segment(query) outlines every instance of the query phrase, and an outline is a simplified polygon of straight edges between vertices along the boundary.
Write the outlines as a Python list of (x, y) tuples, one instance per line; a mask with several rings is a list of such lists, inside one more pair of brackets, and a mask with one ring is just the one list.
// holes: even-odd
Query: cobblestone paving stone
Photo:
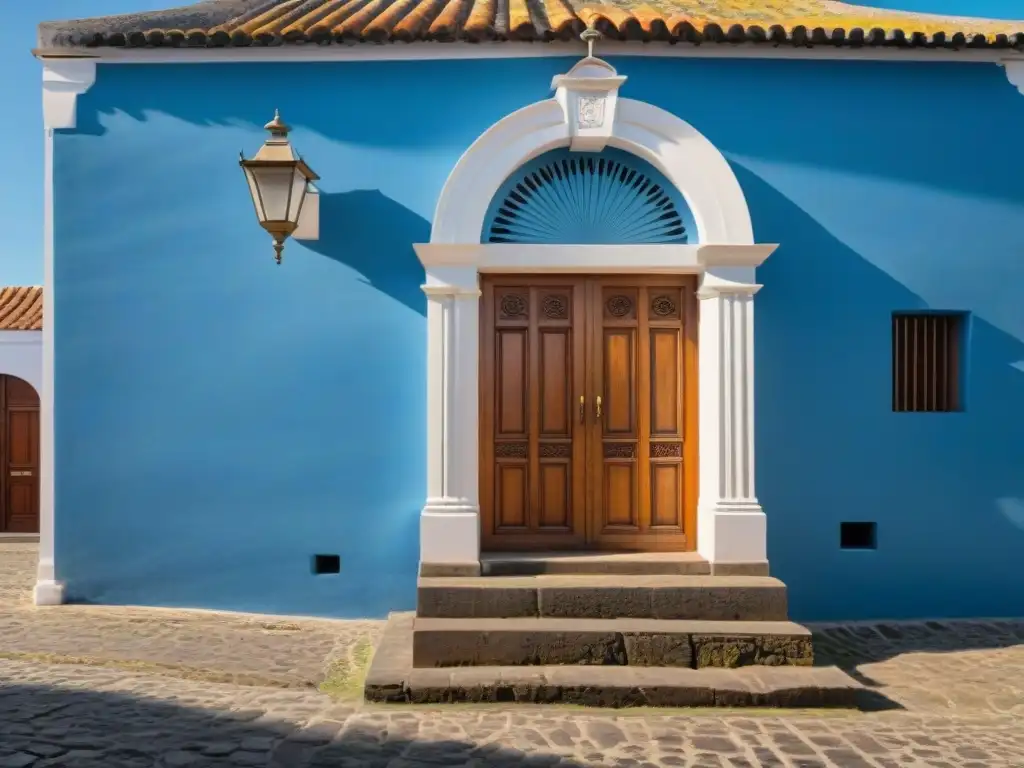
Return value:
[(72, 605), (46, 609), (25, 608), (0, 612), (0, 656), (55, 661), (70, 660), (97, 665), (129, 662), (146, 671), (217, 681), (281, 687), (314, 687), (324, 679), (327, 668), (336, 660), (350, 657), (361, 640), (373, 644), (380, 622), (340, 622), (220, 613)]
[(1024, 621), (820, 627), (818, 654), (838, 662), (881, 691), (895, 708), (878, 712), (644, 711), (597, 712), (575, 708), (454, 706), (446, 708), (369, 707), (346, 695), (332, 698), (310, 687), (338, 665), (358, 666), (359, 649), (375, 639), (380, 622), (339, 622), (199, 612), (75, 606), (35, 610), (23, 595), (32, 584), (33, 548), (0, 544), (0, 768), (178, 766), (270, 766), (426, 768), (430, 766), (688, 767), (887, 768), (930, 766), (941, 768), (1024, 767)]
[(276, 687), (316, 687), (335, 664), (349, 662), (361, 646), (372, 646), (383, 625), (377, 621), (338, 621), (201, 611), (74, 605), (37, 609), (31, 605), (30, 589), (34, 581), (35, 545), (0, 544), (0, 658), (102, 665), (132, 666), (138, 671), (225, 682)]
[(31, 605), (32, 590), (35, 582), (35, 573), (38, 548), (38, 544), (10, 543), (0, 543), (0, 606), (7, 607), (22, 605)]

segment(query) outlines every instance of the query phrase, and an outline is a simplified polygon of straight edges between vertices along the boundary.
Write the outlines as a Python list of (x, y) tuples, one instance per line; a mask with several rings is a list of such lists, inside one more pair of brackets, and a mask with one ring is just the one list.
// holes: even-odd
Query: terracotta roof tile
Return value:
[(518, 0), (204, 0), (195, 5), (163, 11), (41, 24), (38, 32), (40, 49), (110, 46), (125, 47), (198, 47), (267, 46), (293, 43), (523, 40), (544, 41), (574, 38), (592, 21), (609, 39), (678, 42), (754, 42), (859, 46), (975, 47), (1024, 48), (1024, 20), (1019, 22), (913, 13), (869, 8), (831, 0)]
[(13, 287), (0, 287), (0, 330), (42, 330), (43, 294), (41, 286)]

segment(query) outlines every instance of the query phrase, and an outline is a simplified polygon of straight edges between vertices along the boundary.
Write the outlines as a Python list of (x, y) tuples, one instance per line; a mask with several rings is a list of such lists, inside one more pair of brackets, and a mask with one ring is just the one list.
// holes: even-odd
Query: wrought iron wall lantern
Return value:
[(260, 225), (272, 236), (276, 263), (281, 264), (285, 240), (294, 233), (299, 226), (304, 204), (309, 196), (316, 193), (312, 183), (320, 178), (294, 150), (288, 139), (290, 127), (281, 120), (279, 112), (275, 111), (274, 119), (264, 127), (271, 135), (252, 159), (246, 159), (241, 153), (239, 163), (244, 172)]

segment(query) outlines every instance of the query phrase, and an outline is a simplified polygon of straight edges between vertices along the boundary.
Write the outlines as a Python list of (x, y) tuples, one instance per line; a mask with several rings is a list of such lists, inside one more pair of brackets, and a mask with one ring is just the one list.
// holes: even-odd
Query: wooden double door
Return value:
[(39, 533), (39, 396), (31, 385), (22, 379), (7, 375), (0, 375), (0, 416), (4, 426), (0, 439), (0, 533)]
[(483, 279), (481, 309), (481, 509), (483, 550), (616, 549), (626, 551), (694, 550), (697, 488), (695, 282), (690, 276), (560, 276), (488, 275)]

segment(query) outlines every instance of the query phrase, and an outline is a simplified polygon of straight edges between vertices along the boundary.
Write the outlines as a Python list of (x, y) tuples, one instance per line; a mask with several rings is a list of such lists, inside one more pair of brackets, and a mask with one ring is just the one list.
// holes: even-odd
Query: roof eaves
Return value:
[(0, 331), (37, 331), (42, 329), (43, 311), (43, 292), (41, 286), (2, 286), (0, 290)]
[(155, 11), (71, 20), (44, 22), (38, 26), (37, 47), (41, 50), (120, 45), (145, 45), (148, 32), (171, 30), (177, 31), (191, 42), (193, 38), (206, 39), (209, 31), (228, 22), (258, 15), (279, 4), (280, 0), (202, 0), (194, 5)]
[(1024, 23), (883, 11), (826, 0), (799, 10), (813, 15), (778, 15), (771, 21), (757, 20), (764, 15), (731, 18), (654, 12), (641, 0), (622, 0), (616, 5), (572, 5), (558, 14), (522, 14), (504, 19), (495, 15), (493, 2), (469, 0), (455, 5), (473, 11), (457, 19), (448, 12), (452, 3), (379, 0), (361, 5), (333, 0), (204, 0), (195, 5), (162, 11), (41, 24), (39, 30), (39, 55), (52, 55), (54, 51), (105, 47), (132, 48), (185, 48), (273, 47), (294, 44), (340, 44), (405, 42), (566, 41), (575, 39), (587, 24), (594, 24), (608, 40), (634, 42), (765, 44), (776, 46), (844, 48), (1024, 49)]

